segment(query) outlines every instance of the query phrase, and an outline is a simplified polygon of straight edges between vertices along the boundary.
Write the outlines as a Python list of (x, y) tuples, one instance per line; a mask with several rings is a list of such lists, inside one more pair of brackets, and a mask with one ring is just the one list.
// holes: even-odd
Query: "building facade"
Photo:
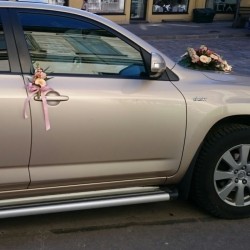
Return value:
[[(140, 21), (150, 22), (153, 23), (165, 21), (191, 21), (193, 18), (193, 10), (199, 8), (212, 8), (216, 13), (214, 20), (233, 20), (237, 4), (237, 0), (84, 0), (66, 0), (64, 5), (77, 8), (82, 8), (83, 4), (87, 11), (102, 15), (111, 20), (120, 24), (127, 24), (131, 22)], [(250, 6), (250, 0), (241, 0), (241, 6)]]

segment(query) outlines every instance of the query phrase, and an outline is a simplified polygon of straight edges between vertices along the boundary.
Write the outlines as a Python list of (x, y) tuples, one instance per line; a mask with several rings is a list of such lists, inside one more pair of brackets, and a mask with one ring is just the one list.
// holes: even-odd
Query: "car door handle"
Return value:
[[(62, 101), (68, 101), (69, 99), (69, 97), (68, 96), (60, 95), (58, 92), (54, 91), (48, 91), (50, 92), (46, 93), (45, 97), (48, 104), (49, 105), (53, 106), (57, 105)], [(40, 95), (36, 95), (35, 97), (34, 95), (34, 100), (37, 101), (42, 101), (42, 97)]]
[[(47, 101), (47, 102), (52, 101), (68, 101), (69, 99), (69, 97), (67, 96), (63, 96), (59, 95), (61, 96), (45, 96)], [(42, 100), (41, 96), (35, 96), (34, 99), (36, 101), (42, 101)]]

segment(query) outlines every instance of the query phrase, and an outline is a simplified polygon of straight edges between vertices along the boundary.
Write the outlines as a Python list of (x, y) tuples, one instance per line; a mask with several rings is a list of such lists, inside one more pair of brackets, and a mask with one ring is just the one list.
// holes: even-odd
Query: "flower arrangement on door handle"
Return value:
[(28, 96), (25, 101), (24, 110), (24, 116), (26, 120), (28, 118), (27, 111), (28, 103), (35, 95), (36, 97), (41, 98), (45, 124), (46, 131), (50, 130), (50, 124), (48, 112), (48, 106), (46, 98), (46, 94), (51, 91), (53, 91), (53, 89), (48, 86), (46, 80), (48, 80), (47, 75), (43, 69), (37, 65), (36, 69), (31, 81), (30, 80), (28, 84), (26, 84), (26, 88), (28, 93)]

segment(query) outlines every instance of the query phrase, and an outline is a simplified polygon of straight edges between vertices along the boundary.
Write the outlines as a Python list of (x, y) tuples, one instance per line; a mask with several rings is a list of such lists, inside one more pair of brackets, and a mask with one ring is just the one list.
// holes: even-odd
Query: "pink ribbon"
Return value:
[(46, 86), (41, 87), (34, 85), (31, 83), (30, 83), (26, 85), (26, 88), (28, 92), (28, 96), (25, 101), (24, 108), (24, 118), (27, 119), (28, 117), (27, 112), (28, 104), (30, 101), (35, 95), (40, 93), (41, 94), (42, 104), (44, 116), (45, 126), (47, 132), (50, 128), (50, 124), (48, 112), (48, 106), (46, 98), (46, 94), (50, 91), (54, 91), (50, 87)]

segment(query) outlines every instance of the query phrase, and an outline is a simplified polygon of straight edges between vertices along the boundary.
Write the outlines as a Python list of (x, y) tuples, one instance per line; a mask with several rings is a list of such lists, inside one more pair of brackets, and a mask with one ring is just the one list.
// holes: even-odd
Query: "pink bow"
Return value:
[(41, 87), (34, 85), (31, 83), (30, 83), (26, 85), (26, 88), (28, 92), (28, 96), (25, 101), (24, 108), (24, 118), (27, 119), (28, 117), (27, 112), (28, 102), (30, 102), (31, 98), (35, 96), (36, 94), (40, 94), (42, 99), (42, 103), (44, 116), (45, 126), (47, 132), (50, 128), (50, 124), (48, 112), (48, 106), (46, 98), (46, 94), (50, 91), (53, 91), (53, 89), (47, 86), (43, 86)]

